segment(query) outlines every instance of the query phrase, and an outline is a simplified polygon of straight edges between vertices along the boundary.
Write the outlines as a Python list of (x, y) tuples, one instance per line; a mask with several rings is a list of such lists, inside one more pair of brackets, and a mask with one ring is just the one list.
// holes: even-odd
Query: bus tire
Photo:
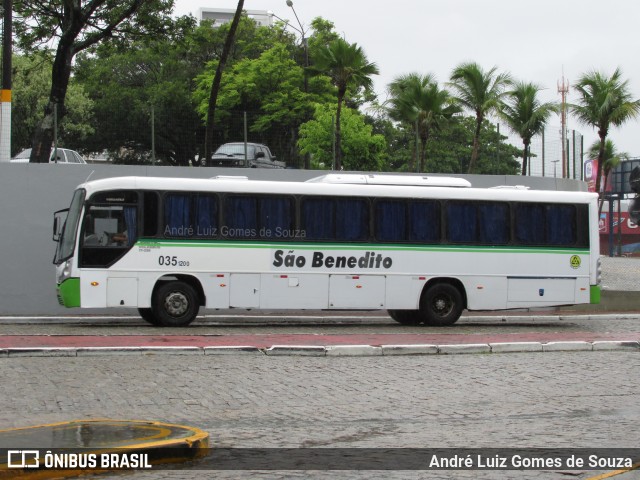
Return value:
[(424, 322), (424, 319), (419, 310), (388, 310), (388, 313), (391, 318), (397, 322), (403, 325), (410, 326), (416, 326)]
[(420, 303), (420, 310), (425, 318), (426, 325), (433, 326), (446, 326), (454, 324), (459, 318), (463, 310), (463, 295), (457, 287), (449, 283), (435, 283), (427, 288), (422, 295)]
[(156, 325), (163, 327), (183, 327), (189, 325), (197, 316), (199, 309), (198, 295), (195, 289), (190, 285), (182, 281), (171, 281), (162, 284), (155, 290), (152, 301), (152, 311), (157, 321)]
[(142, 319), (149, 323), (153, 325), (158, 325), (158, 322), (156, 318), (153, 313), (153, 310), (150, 308), (138, 308), (139, 315), (143, 318)]

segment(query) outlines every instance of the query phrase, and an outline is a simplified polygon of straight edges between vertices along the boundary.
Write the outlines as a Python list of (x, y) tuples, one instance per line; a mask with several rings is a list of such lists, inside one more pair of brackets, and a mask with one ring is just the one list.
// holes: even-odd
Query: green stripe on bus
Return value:
[(80, 307), (80, 278), (69, 278), (58, 285), (58, 295), (62, 302), (65, 307)]
[(450, 245), (416, 245), (412, 244), (400, 245), (378, 244), (351, 244), (317, 243), (265, 242), (257, 241), (253, 242), (221, 240), (206, 241), (196, 240), (168, 240), (140, 239), (135, 246), (142, 248), (165, 247), (212, 248), (254, 248), (271, 249), (275, 248), (303, 250), (370, 250), (403, 251), (466, 252), (527, 253), (578, 254), (587, 255), (591, 252), (587, 249), (571, 248), (516, 247), (506, 246), (477, 246), (473, 247)]

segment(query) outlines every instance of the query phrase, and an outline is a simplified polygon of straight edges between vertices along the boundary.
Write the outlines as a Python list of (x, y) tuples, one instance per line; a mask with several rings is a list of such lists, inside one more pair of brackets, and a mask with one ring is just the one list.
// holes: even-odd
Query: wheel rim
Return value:
[(432, 309), (434, 313), (440, 317), (445, 317), (451, 313), (453, 309), (453, 302), (450, 296), (443, 294), (434, 296), (432, 303)]
[(165, 299), (165, 309), (170, 316), (175, 317), (179, 317), (183, 315), (188, 311), (189, 307), (189, 301), (186, 295), (182, 292), (176, 291), (178, 292), (171, 292)]

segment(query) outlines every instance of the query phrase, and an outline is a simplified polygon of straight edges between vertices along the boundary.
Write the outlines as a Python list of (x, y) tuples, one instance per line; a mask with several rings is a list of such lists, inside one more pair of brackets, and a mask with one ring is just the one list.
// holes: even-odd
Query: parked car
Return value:
[[(86, 164), (86, 162), (82, 156), (77, 152), (73, 150), (62, 148), (57, 148), (57, 150), (52, 148), (49, 163), (72, 164)], [(31, 153), (31, 148), (22, 151), (11, 159), (9, 163), (28, 163)]]
[(207, 166), (226, 167), (257, 168), (286, 168), (285, 162), (277, 161), (275, 156), (271, 152), (268, 147), (262, 144), (252, 143), (246, 143), (246, 160), (245, 157), (245, 143), (240, 142), (222, 144), (214, 153)]

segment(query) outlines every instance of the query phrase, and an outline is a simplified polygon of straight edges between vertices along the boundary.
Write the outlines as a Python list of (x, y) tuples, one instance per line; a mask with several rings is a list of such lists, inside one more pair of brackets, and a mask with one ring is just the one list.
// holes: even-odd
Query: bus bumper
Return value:
[(67, 307), (80, 307), (80, 278), (69, 278), (57, 285), (57, 295), (60, 305)]
[(601, 290), (600, 285), (591, 285), (590, 290), (590, 304), (600, 304), (601, 300)]

